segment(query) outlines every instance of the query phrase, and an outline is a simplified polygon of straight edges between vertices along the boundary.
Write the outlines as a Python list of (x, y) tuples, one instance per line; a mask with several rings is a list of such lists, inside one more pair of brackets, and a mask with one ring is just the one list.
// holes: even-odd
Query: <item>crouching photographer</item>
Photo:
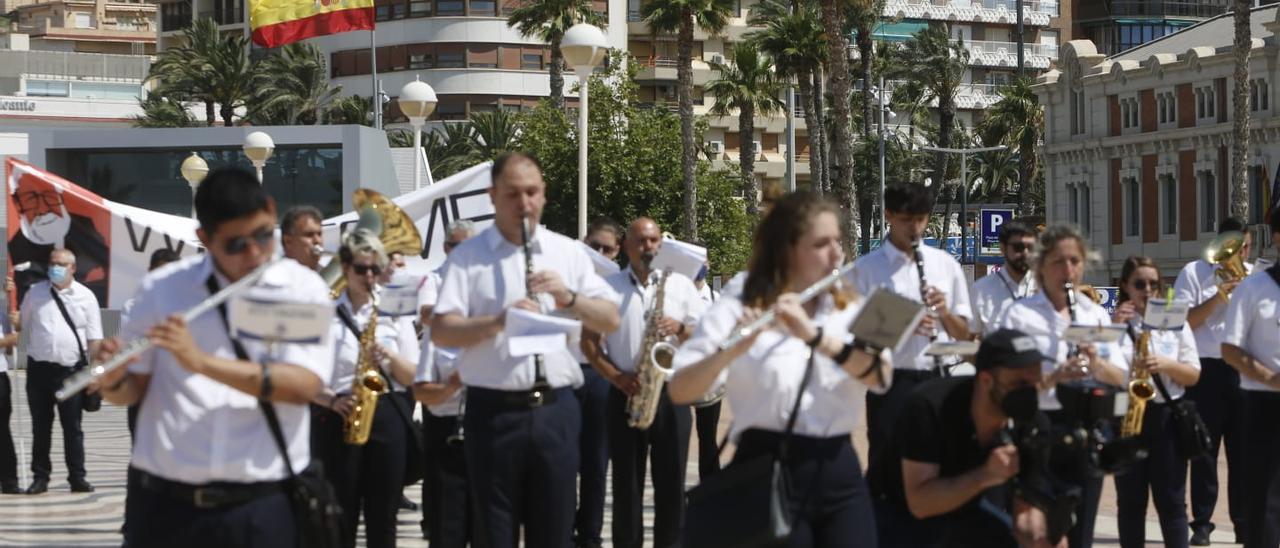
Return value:
[[(878, 533), (882, 547), (929, 546), (961, 547), (1052, 546), (1045, 512), (1015, 493), (1013, 480), (1020, 472), (1019, 449), (1011, 443), (1008, 427), (1013, 416), (1025, 421), (1037, 415), (1037, 386), (1041, 380), (1041, 365), (1046, 361), (1034, 339), (1015, 329), (1000, 329), (983, 340), (975, 358), (977, 375), (938, 379), (922, 384), (912, 395), (894, 429), (895, 437), (881, 470), (870, 470), (886, 489), (877, 504)], [(1059, 533), (1056, 545), (1066, 547), (1066, 540)]]

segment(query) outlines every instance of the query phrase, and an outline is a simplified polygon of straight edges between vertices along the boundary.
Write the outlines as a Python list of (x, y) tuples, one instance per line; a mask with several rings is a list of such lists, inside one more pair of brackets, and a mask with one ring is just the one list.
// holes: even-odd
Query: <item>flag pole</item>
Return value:
[(376, 28), (376, 19), (374, 25), (370, 30), (371, 72), (371, 108), (373, 109), (374, 121), (374, 128), (381, 130), (383, 113), (380, 91), (377, 78)]

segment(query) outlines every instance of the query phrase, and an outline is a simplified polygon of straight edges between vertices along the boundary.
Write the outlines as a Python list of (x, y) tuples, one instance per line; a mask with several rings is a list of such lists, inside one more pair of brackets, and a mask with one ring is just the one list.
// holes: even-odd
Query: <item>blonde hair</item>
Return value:
[(358, 228), (346, 234), (343, 238), (342, 245), (339, 250), (339, 258), (344, 265), (351, 265), (357, 255), (372, 255), (378, 268), (385, 268), (389, 262), (389, 258), (381, 241), (372, 231), (366, 228)]

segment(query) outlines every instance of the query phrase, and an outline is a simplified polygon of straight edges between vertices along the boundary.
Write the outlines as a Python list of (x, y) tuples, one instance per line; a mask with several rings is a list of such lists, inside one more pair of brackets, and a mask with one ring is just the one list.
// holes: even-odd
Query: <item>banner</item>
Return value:
[[(5, 167), (9, 191), (8, 210), (9, 273), (14, 276), (19, 302), (30, 284), (44, 279), (50, 251), (63, 246), (77, 255), (75, 279), (93, 291), (104, 308), (117, 309), (133, 297), (155, 251), (166, 247), (184, 256), (202, 252), (196, 233), (197, 222), (190, 218), (165, 214), (107, 200), (65, 179), (17, 159), (8, 158)], [(444, 260), (445, 229), (449, 223), (460, 218), (475, 222), (478, 231), (492, 223), (493, 210), (486, 191), (490, 185), (490, 163), (483, 163), (416, 191), (391, 199), (413, 219), (424, 240), (424, 253), (410, 264), (411, 270), (424, 272), (438, 267)], [(342, 231), (358, 221), (357, 214), (351, 212), (322, 221), (325, 251), (336, 252)], [(14, 266), (30, 262), (31, 268), (16, 272)]]
[(357, 30), (373, 30), (375, 23), (374, 0), (250, 0), (248, 4), (253, 43), (265, 48), (273, 48), (313, 37)]

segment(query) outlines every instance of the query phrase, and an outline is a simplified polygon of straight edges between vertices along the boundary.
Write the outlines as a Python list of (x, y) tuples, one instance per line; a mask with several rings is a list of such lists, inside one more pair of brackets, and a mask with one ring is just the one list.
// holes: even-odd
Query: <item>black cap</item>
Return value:
[(1047, 359), (1039, 350), (1036, 341), (1030, 336), (1018, 330), (1005, 328), (992, 333), (983, 339), (975, 356), (975, 366), (977, 370), (989, 370), (996, 367), (1015, 368), (1038, 366)]

